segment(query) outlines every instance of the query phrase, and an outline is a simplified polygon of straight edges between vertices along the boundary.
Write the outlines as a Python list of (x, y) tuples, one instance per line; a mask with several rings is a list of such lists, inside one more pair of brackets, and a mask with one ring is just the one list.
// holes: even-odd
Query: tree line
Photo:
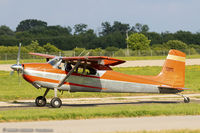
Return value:
[(155, 32), (151, 32), (148, 25), (144, 24), (137, 23), (132, 26), (128, 24), (116, 21), (111, 24), (110, 22), (101, 22), (101, 29), (97, 32), (93, 29), (89, 28), (87, 24), (76, 24), (72, 27), (68, 26), (64, 27), (59, 25), (49, 26), (47, 22), (40, 20), (32, 19), (28, 19), (20, 22), (17, 27), (15, 31), (11, 30), (9, 27), (4, 25), (0, 26), (0, 46), (17, 46), (21, 42), (25, 46), (31, 45), (32, 41), (37, 41), (38, 45), (42, 47), (47, 44), (52, 44), (59, 49), (66, 50), (71, 50), (77, 48), (94, 49), (99, 48), (104, 49), (115, 48), (119, 48), (123, 49), (127, 47), (127, 41), (126, 43), (127, 34), (130, 35), (134, 33), (142, 34), (148, 38), (150, 47), (157, 49), (165, 47), (169, 41), (179, 41), (185, 44), (185, 48), (190, 47), (195, 49), (200, 48), (200, 32), (194, 33), (187, 31), (183, 31), (181, 30), (174, 33), (168, 32), (168, 31), (160, 33)]

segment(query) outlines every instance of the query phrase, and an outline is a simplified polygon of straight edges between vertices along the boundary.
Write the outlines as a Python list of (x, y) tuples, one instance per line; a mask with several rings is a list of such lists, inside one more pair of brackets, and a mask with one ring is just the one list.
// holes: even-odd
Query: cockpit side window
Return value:
[(88, 68), (87, 68), (89, 72), (87, 73), (90, 75), (96, 75), (96, 71), (97, 73), (96, 69), (90, 67)]
[(96, 75), (96, 69), (95, 69), (91, 67), (90, 67), (86, 66), (88, 67), (79, 66), (75, 71), (75, 73), (77, 73), (85, 75)]
[(65, 71), (69, 71), (68, 72), (72, 69), (72, 64), (70, 63), (65, 63)]

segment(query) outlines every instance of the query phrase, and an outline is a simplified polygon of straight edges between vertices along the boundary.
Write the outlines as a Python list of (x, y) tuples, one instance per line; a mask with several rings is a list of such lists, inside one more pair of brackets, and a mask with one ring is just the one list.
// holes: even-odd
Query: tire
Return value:
[(41, 107), (45, 106), (46, 104), (46, 98), (42, 96), (38, 96), (35, 100), (35, 102), (36, 106)]
[(62, 100), (61, 102), (60, 98), (55, 97), (50, 101), (52, 102), (50, 102), (52, 107), (55, 108), (60, 108), (62, 104)]
[(188, 97), (184, 97), (184, 103), (189, 103), (190, 102), (190, 98)]

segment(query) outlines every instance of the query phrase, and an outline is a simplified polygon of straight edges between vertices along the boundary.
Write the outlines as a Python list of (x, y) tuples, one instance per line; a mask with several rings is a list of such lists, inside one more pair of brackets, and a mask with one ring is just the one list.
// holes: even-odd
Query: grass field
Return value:
[(77, 107), (73, 108), (69, 107), (70, 108), (46, 109), (21, 109), (4, 111), (0, 111), (0, 122), (11, 121), (22, 121), (53, 120), (57, 120), (76, 119), (80, 119), (101, 118), (109, 118), (116, 117), (114, 118), (123, 117), (131, 117), (152, 116), (158, 116), (181, 115), (200, 115), (200, 104), (194, 103), (187, 104), (181, 103), (177, 104), (148, 104), (126, 105), (114, 105), (94, 107)]
[[(55, 120), (78, 119), (100, 118), (125, 117), (137, 117), (144, 116), (179, 115), (200, 115), (200, 104), (194, 103), (185, 104), (181, 103), (162, 104), (150, 103), (145, 104), (121, 105), (98, 106), (84, 107), (72, 107), (55, 109), (51, 108), (47, 109), (46, 108), (40, 109), (35, 108), (31, 109), (20, 109), (4, 111), (0, 111), (0, 122), (13, 121), (24, 121), (47, 120)], [(0, 92), (0, 100), (12, 100), (14, 101), (20, 99), (34, 99), (38, 96), (44, 94), (44, 89), (40, 89), (38, 90), (33, 87), (28, 83), (21, 78), (21, 84), (18, 84), (18, 78), (16, 72), (13, 76), (9, 76), (9, 72), (0, 71), (0, 81), (1, 85)], [(192, 89), (185, 92), (188, 93), (200, 93), (200, 85), (198, 84), (200, 80), (200, 66), (186, 66), (186, 87), (190, 88)], [(114, 70), (120, 72), (133, 75), (133, 74), (140, 75), (155, 75), (159, 73), (162, 67), (130, 67), (128, 68), (114, 68)], [(135, 95), (135, 94), (128, 93), (70, 93), (65, 93), (61, 96), (58, 97), (66, 97), (70, 98), (77, 97), (97, 97), (120, 96), (124, 96)], [(53, 90), (47, 96), (47, 98), (53, 98)]]
[[(166, 59), (167, 55), (165, 56), (138, 56), (122, 57), (114, 57), (112, 58), (116, 58), (118, 59), (130, 61), (131, 60), (157, 60)], [(41, 63), (45, 63), (46, 61), (46, 59), (42, 58), (38, 59), (34, 59), (35, 58), (31, 59), (21, 59), (20, 63), (38, 63), (36, 62)], [(0, 64), (16, 64), (16, 60), (0, 60)], [(200, 58), (200, 55), (191, 55), (186, 57), (187, 59), (191, 59)]]
[[(0, 72), (0, 85), (1, 83), (0, 92), (0, 100), (3, 101), (9, 100), (28, 99), (34, 99), (38, 96), (43, 94), (45, 90), (46, 89), (40, 89), (38, 90), (35, 88), (21, 77), (21, 81), (19, 80), (17, 75), (16, 73), (12, 76), (9, 75), (9, 72), (1, 71)], [(199, 85), (200, 79), (200, 66), (186, 66), (186, 79), (185, 88), (191, 88), (183, 93), (199, 93), (200, 91), (200, 83)], [(155, 75), (159, 73), (161, 69), (161, 67), (129, 67), (127, 68), (114, 68), (114, 70), (120, 72), (132, 75)], [(100, 97), (119, 96), (126, 96), (137, 95), (133, 93), (90, 93), (82, 92), (72, 93), (64, 92), (63, 96), (62, 94), (61, 96), (59, 92), (59, 97), (63, 98), (64, 97), (70, 98), (85, 97)], [(52, 98), (53, 96), (53, 91), (50, 91), (47, 96), (47, 98)]]

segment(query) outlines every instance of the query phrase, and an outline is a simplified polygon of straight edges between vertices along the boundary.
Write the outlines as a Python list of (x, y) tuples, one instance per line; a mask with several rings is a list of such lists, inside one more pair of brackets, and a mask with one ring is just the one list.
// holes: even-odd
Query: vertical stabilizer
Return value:
[(186, 57), (185, 53), (182, 52), (177, 50), (170, 50), (161, 72), (156, 76), (156, 78), (158, 81), (163, 83), (172, 87), (184, 87), (185, 77), (185, 57)]

